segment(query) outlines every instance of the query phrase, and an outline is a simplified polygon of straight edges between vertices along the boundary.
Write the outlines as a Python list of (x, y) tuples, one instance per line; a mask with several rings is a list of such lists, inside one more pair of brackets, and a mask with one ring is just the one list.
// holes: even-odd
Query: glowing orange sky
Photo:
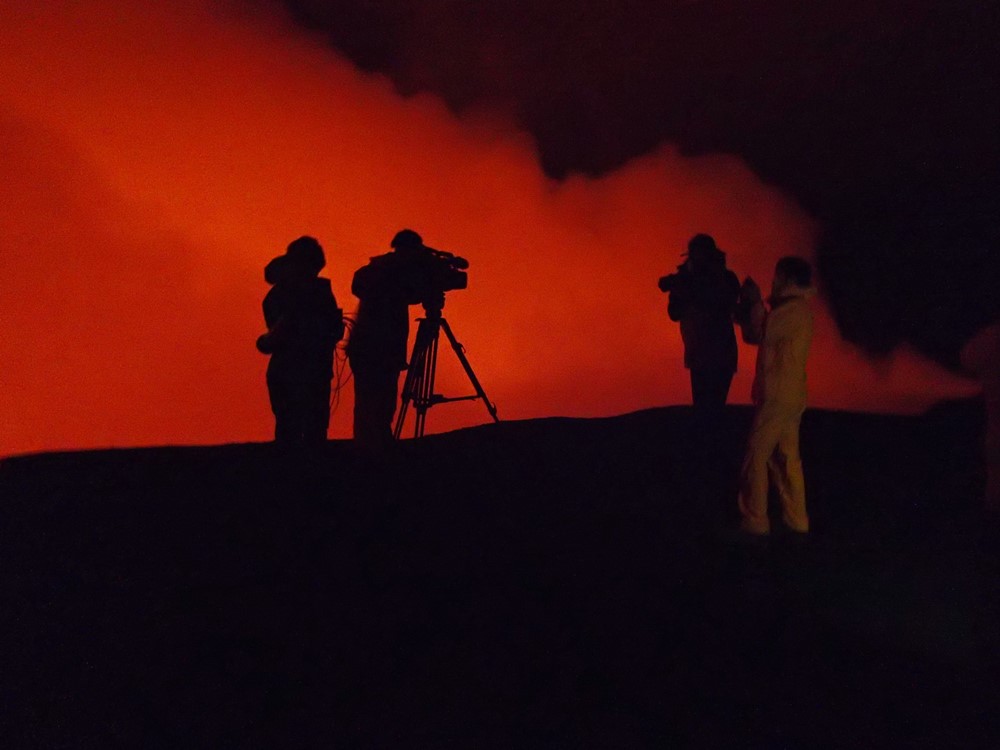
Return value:
[[(0, 141), (7, 169), (0, 199), (2, 366), (0, 454), (61, 448), (266, 440), (273, 430), (263, 375), (267, 360), (253, 348), (262, 327), (263, 265), (297, 235), (315, 234), (327, 249), (329, 275), (342, 306), (351, 311), (350, 275), (405, 225), (419, 230), (428, 243), (471, 259), (469, 290), (450, 294), (445, 311), (502, 418), (606, 415), (690, 400), (677, 326), (669, 322), (655, 279), (674, 268), (687, 238), (700, 230), (713, 233), (738, 275), (751, 274), (767, 287), (775, 259), (787, 253), (810, 254), (817, 227), (788, 198), (755, 177), (736, 157), (682, 158), (668, 145), (604, 178), (552, 182), (542, 175), (529, 138), (492, 113), (459, 120), (431, 96), (402, 100), (384, 79), (364, 75), (276, 14), (254, 19), (205, 2), (165, 2), (151, 8), (101, 0), (85, 3), (35, 2), (0, 10)], [(839, 339), (829, 315), (821, 307), (809, 378), (814, 406), (886, 411), (916, 411), (943, 397), (970, 394), (973, 387), (906, 351), (874, 365)], [(442, 405), (429, 412), (432, 432), (487, 421), (481, 403)], [(449, 351), (443, 351), (439, 390), (450, 395), (470, 392)], [(730, 401), (747, 402), (754, 352), (745, 347)], [(332, 421), (331, 437), (350, 436), (351, 389), (348, 385)]]

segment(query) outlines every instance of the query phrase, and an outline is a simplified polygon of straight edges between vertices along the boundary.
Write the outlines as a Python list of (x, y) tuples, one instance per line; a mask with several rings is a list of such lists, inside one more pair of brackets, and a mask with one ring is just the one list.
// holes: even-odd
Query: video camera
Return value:
[(448, 252), (436, 249), (425, 245), (421, 236), (411, 229), (403, 229), (396, 233), (389, 246), (400, 252), (405, 252), (421, 266), (421, 285), (420, 296), (427, 298), (440, 296), (448, 291), (467, 288), (467, 275), (464, 271), (470, 266), (466, 259)]
[(673, 291), (677, 283), (681, 280), (682, 276), (688, 275), (690, 272), (687, 267), (686, 263), (677, 266), (677, 272), (661, 277), (658, 281), (658, 288), (664, 293)]
[(468, 278), (466, 271), (469, 266), (468, 260), (449, 252), (440, 250), (423, 245), (423, 249), (429, 253), (430, 257), (434, 260), (429, 282), (435, 292), (443, 293), (449, 291), (467, 288)]

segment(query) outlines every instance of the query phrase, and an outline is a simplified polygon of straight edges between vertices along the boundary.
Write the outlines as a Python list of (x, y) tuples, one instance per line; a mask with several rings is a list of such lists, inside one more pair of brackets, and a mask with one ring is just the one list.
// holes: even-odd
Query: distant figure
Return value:
[(759, 345), (751, 397), (756, 408), (742, 469), (738, 502), (742, 531), (757, 535), (769, 534), (768, 501), (769, 480), (776, 489), (782, 505), (784, 523), (792, 532), (806, 533), (809, 529), (804, 480), (799, 448), (799, 431), (801, 418), (806, 406), (806, 363), (813, 332), (813, 317), (809, 301), (815, 292), (811, 286), (811, 266), (803, 258), (789, 256), (779, 260), (776, 266), (769, 304), (770, 310), (766, 311), (757, 285), (749, 278), (743, 283), (741, 324), (746, 342)]
[(348, 344), (348, 355), (354, 377), (355, 398), (354, 417), (354, 437), (357, 442), (369, 447), (385, 446), (393, 441), (392, 423), (396, 408), (400, 372), (407, 367), (407, 343), (409, 332), (409, 305), (420, 304), (443, 306), (443, 293), (438, 293), (438, 299), (430, 300), (424, 298), (432, 284), (432, 276), (439, 265), (425, 248), (420, 234), (406, 228), (396, 234), (390, 244), (393, 252), (374, 257), (354, 274), (351, 292), (361, 300)]
[(686, 260), (675, 273), (659, 279), (659, 290), (669, 293), (668, 313), (671, 320), (679, 322), (684, 348), (684, 365), (690, 372), (693, 405), (700, 410), (717, 411), (725, 405), (733, 376), (737, 368), (737, 348), (733, 319), (740, 291), (740, 283), (736, 275), (726, 268), (726, 254), (718, 249), (713, 238), (706, 234), (697, 234), (689, 242)]
[(257, 339), (257, 349), (271, 356), (266, 375), (271, 407), (275, 417), (275, 441), (281, 444), (320, 444), (326, 440), (330, 416), (330, 400), (334, 349), (344, 332), (342, 314), (333, 295), (330, 280), (317, 275), (326, 264), (323, 249), (315, 238), (304, 236), (289, 243), (286, 254), (270, 260), (265, 270), (265, 280), (272, 285), (263, 302), (263, 312), (268, 331)]
[(982, 328), (966, 343), (961, 352), (961, 361), (964, 368), (975, 375), (982, 385), (987, 419), (984, 446), (984, 458), (987, 474), (984, 502), (984, 510), (993, 515), (1000, 516), (1000, 321)]

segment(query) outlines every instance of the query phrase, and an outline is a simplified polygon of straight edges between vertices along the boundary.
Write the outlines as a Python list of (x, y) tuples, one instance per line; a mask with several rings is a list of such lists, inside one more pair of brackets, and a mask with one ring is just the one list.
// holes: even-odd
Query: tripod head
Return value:
[(442, 313), (445, 302), (445, 293), (441, 292), (427, 299), (423, 300), (421, 304), (425, 312), (428, 319), (441, 319)]

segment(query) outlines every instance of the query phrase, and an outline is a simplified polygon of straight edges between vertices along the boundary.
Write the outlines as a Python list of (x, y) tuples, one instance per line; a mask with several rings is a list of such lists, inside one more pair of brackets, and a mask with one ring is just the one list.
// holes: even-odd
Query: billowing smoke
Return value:
[(545, 174), (558, 179), (577, 171), (600, 176), (668, 142), (685, 154), (731, 153), (743, 158), (754, 172), (795, 199), (823, 225), (816, 255), (841, 333), (870, 352), (883, 354), (905, 341), (941, 362), (957, 363), (958, 350), (974, 329), (1000, 316), (995, 290), (1000, 278), (1000, 172), (1000, 146), (993, 114), (1000, 111), (1000, 70), (995, 41), (1000, 34), (1000, 6), (980, 0), (808, 3), (785, 0), (492, 0), (486, 3), (433, 0), (280, 0), (296, 19), (364, 69), (387, 74), (401, 92), (433, 92), (459, 112), (482, 106), (500, 107), (533, 136)]
[[(712, 232), (738, 274), (751, 274), (767, 287), (775, 259), (787, 253), (811, 254), (818, 228), (801, 210), (732, 156), (684, 158), (668, 145), (601, 179), (573, 177), (558, 183), (543, 176), (530, 139), (490, 114), (459, 120), (431, 96), (402, 99), (384, 79), (363, 74), (277, 15), (235, 17), (208, 3), (127, 4), (100, 0), (89, 3), (34, 3), (0, 9), (0, 141), (7, 173), (0, 189), (2, 367), (0, 454), (33, 450), (119, 445), (267, 440), (272, 429), (263, 377), (266, 361), (252, 346), (262, 327), (263, 265), (297, 235), (314, 234), (327, 248), (329, 275), (342, 306), (353, 310), (350, 275), (405, 225), (420, 231), (428, 242), (471, 259), (469, 290), (450, 293), (445, 311), (502, 418), (605, 415), (689, 400), (678, 330), (668, 319), (655, 279), (674, 267), (689, 235)], [(917, 410), (943, 397), (968, 393), (971, 387), (907, 352), (874, 366), (840, 341), (828, 316), (823, 312), (810, 375), (814, 405), (899, 412)], [(428, 421), (438, 431), (485, 420), (481, 404), (437, 406)], [(442, 350), (441, 391), (453, 395), (470, 390), (449, 352)], [(348, 384), (333, 419), (333, 436), (350, 435), (351, 388)], [(754, 351), (743, 350), (733, 399), (746, 402)]]

